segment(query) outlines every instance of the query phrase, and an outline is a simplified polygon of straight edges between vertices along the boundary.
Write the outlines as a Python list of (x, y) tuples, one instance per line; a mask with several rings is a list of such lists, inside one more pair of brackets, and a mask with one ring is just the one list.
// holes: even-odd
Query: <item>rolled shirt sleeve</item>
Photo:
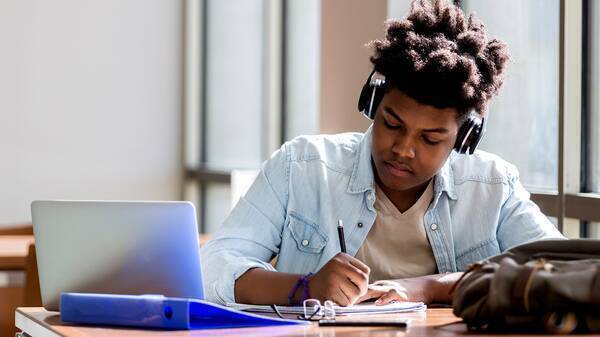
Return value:
[(274, 267), (269, 262), (278, 254), (281, 241), (282, 230), (284, 225), (288, 195), (288, 187), (289, 163), (286, 152), (285, 144), (264, 163), (258, 176), (245, 195), (241, 197), (239, 201), (222, 225), (216, 232), (214, 238), (204, 245), (201, 251), (205, 296), (207, 300), (218, 303), (235, 302), (234, 286), (236, 280), (251, 268), (259, 268), (274, 271)]
[(511, 165), (508, 176), (508, 195), (502, 206), (500, 217), (500, 222), (497, 233), (501, 251), (504, 251), (512, 247), (522, 243), (543, 239), (560, 238), (565, 238), (540, 210), (538, 206), (530, 199), (530, 195), (520, 182), (519, 175), (517, 169)]

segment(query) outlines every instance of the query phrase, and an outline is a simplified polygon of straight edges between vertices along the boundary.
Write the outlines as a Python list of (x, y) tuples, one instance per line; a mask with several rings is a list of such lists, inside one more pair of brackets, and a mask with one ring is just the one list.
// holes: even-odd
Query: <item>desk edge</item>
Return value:
[(37, 337), (44, 337), (48, 336), (55, 337), (63, 337), (64, 335), (60, 334), (50, 326), (44, 324), (36, 319), (36, 318), (21, 310), (21, 308), (17, 308), (15, 311), (15, 326), (19, 329), (26, 333), (30, 336)]

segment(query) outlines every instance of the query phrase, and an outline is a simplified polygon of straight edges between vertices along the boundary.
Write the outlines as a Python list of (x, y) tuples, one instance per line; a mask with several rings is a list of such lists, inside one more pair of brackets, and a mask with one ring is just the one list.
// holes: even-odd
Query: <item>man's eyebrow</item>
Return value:
[[(389, 107), (384, 107), (384, 111), (403, 124), (405, 124), (403, 120)], [(431, 132), (440, 133), (448, 133), (449, 131), (448, 129), (444, 128), (434, 128), (430, 129), (424, 129), (421, 131), (429, 133)]]
[(445, 128), (435, 128), (431, 129), (425, 129), (421, 130), (424, 132), (431, 133), (444, 133), (444, 134), (449, 132), (449, 130)]
[(392, 108), (388, 107), (384, 107), (384, 111), (389, 114), (397, 120), (403, 123), (404, 125), (404, 121), (394, 112)]

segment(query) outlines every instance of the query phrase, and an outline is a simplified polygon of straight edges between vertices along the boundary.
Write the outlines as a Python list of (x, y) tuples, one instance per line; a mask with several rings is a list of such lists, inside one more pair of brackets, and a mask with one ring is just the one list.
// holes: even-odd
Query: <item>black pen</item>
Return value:
[(338, 220), (338, 225), (337, 230), (338, 228), (338, 233), (341, 251), (342, 253), (346, 253), (346, 249), (345, 240), (344, 236), (343, 223), (341, 219)]

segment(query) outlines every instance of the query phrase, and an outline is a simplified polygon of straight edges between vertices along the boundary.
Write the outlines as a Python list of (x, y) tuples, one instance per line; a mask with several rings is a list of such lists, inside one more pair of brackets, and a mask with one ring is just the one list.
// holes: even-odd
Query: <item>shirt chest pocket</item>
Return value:
[(327, 237), (321, 230), (318, 225), (294, 213), (290, 213), (289, 216), (290, 221), (289, 226), (291, 236), (295, 242), (299, 251), (316, 254), (320, 254), (323, 250), (327, 243)]

